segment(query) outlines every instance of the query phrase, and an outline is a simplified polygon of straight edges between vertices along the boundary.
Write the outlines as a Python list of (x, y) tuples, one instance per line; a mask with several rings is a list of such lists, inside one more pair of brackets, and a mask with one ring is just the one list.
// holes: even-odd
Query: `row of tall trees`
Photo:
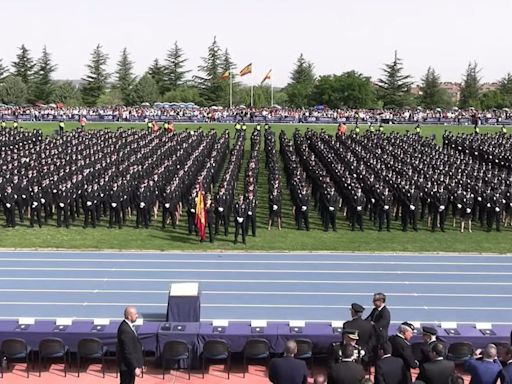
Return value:
[[(122, 50), (114, 72), (108, 73), (109, 57), (103, 50), (101, 45), (97, 45), (91, 54), (86, 73), (79, 88), (70, 81), (54, 81), (53, 76), (57, 68), (45, 46), (38, 59), (34, 59), (29, 49), (23, 44), (9, 69), (0, 58), (0, 102), (11, 104), (63, 102), (67, 105), (134, 105), (146, 102), (166, 101), (171, 102), (193, 102), (200, 105), (229, 105), (229, 92), (230, 82), (221, 77), (227, 72), (231, 73), (233, 85), (233, 101), (235, 105), (248, 105), (251, 97), (250, 88), (239, 83), (236, 77), (236, 67), (227, 48), (223, 50), (215, 37), (199, 67), (197, 75), (191, 76), (184, 50), (175, 41), (162, 60), (156, 57), (146, 72), (139, 77), (134, 72), (134, 63), (126, 47)], [(316, 76), (313, 63), (300, 54), (290, 75), (290, 82), (282, 89), (275, 89), (273, 103), (285, 106), (303, 107), (321, 104), (334, 108), (399, 108), (407, 106), (422, 106), (426, 108), (446, 108), (454, 106), (454, 101), (445, 89), (441, 88), (441, 78), (434, 68), (429, 67), (421, 80), (420, 94), (415, 96), (411, 93), (412, 77), (405, 72), (403, 62), (395, 53), (393, 61), (384, 65), (381, 77), (374, 82), (371, 78), (355, 71), (350, 71), (339, 74)], [(512, 73), (500, 80), (498, 89), (482, 92), (479, 65), (475, 62), (469, 64), (463, 76), (459, 104), (461, 108), (473, 107), (486, 109), (512, 107)], [(270, 102), (270, 88), (267, 84), (254, 87), (254, 106), (267, 106)]]

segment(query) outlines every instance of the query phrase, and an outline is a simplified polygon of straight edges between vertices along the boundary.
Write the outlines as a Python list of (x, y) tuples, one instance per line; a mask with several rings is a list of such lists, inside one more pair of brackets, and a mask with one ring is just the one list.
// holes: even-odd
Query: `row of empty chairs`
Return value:
[[(160, 353), (156, 352), (153, 359), (160, 361), (162, 370), (162, 379), (165, 379), (166, 368), (171, 367), (179, 368), (184, 367), (190, 380), (193, 355), (191, 345), (182, 340), (169, 340), (163, 346)], [(77, 372), (79, 377), (83, 362), (101, 361), (102, 374), (105, 378), (105, 366), (106, 358), (115, 360), (115, 351), (110, 351), (101, 340), (94, 338), (87, 338), (79, 341), (76, 352)], [(40, 341), (38, 348), (38, 368), (40, 377), (42, 364), (50, 360), (62, 362), (64, 366), (64, 377), (67, 373), (67, 364), (71, 365), (70, 350), (60, 338), (46, 338)], [(224, 361), (229, 380), (231, 368), (231, 350), (227, 341), (220, 339), (210, 339), (203, 344), (200, 359), (203, 379), (209, 361)], [(30, 361), (35, 351), (30, 348), (23, 339), (7, 339), (2, 341), (0, 349), (0, 357), (8, 363), (25, 363), (27, 377), (29, 377)], [(248, 371), (248, 363), (255, 360), (264, 361), (264, 365), (267, 369), (271, 356), (271, 350), (268, 340), (261, 338), (250, 338), (246, 343), (243, 349), (243, 377)], [(473, 355), (474, 348), (472, 344), (467, 342), (457, 342), (449, 345), (446, 358), (457, 363), (462, 363)], [(295, 340), (297, 344), (297, 353), (295, 357), (306, 361), (313, 374), (314, 363), (313, 342), (308, 339), (299, 338)], [(340, 343), (332, 343), (328, 357), (334, 359), (338, 356), (337, 351), (340, 347)], [(421, 359), (420, 349), (423, 343), (413, 343), (412, 348), (414, 355)], [(509, 343), (496, 343), (498, 350), (498, 356), (509, 348)], [(0, 373), (3, 378), (3, 369), (0, 364)]]

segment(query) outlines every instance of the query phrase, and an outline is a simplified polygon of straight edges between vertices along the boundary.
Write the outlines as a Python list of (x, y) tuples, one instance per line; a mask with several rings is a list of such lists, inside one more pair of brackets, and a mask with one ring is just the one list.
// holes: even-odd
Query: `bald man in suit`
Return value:
[(135, 307), (129, 306), (124, 310), (124, 319), (119, 326), (117, 334), (117, 352), (120, 375), (120, 384), (134, 384), (136, 377), (142, 377), (143, 361), (143, 351), (141, 343), (134, 328), (134, 324), (138, 318), (138, 314)]

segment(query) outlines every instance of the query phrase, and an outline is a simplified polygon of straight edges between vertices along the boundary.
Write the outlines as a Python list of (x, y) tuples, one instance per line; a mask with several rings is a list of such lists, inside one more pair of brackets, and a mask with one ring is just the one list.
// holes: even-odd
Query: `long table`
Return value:
[[(40, 341), (45, 338), (52, 337), (56, 337), (62, 339), (64, 344), (68, 346), (71, 352), (76, 352), (79, 340), (92, 337), (100, 339), (109, 350), (115, 351), (117, 339), (117, 329), (121, 321), (112, 321), (99, 332), (92, 321), (73, 321), (71, 325), (65, 326), (62, 331), (57, 328), (54, 320), (39, 320), (27, 327), (27, 330), (17, 330), (18, 322), (14, 320), (0, 321), (0, 341), (9, 338), (18, 338), (23, 339), (32, 350), (37, 350)], [(137, 332), (140, 339), (145, 350), (153, 351), (157, 351), (159, 323), (147, 322), (138, 327)]]
[[(304, 338), (312, 341), (314, 353), (322, 354), (327, 351), (331, 343), (342, 341), (341, 335), (335, 332), (329, 323), (307, 323), (297, 332), (290, 328), (289, 323), (270, 322), (259, 332), (252, 329), (250, 322), (230, 322), (222, 333), (217, 333), (211, 322), (193, 323), (170, 323), (146, 322), (136, 330), (146, 351), (153, 351), (158, 355), (167, 341), (172, 340), (182, 340), (190, 344), (194, 356), (199, 356), (206, 341), (213, 339), (222, 339), (226, 341), (233, 353), (242, 352), (245, 344), (250, 338), (263, 338), (268, 341), (272, 353), (282, 353), (286, 340)], [(72, 352), (76, 352), (79, 339), (94, 337), (99, 339), (111, 350), (115, 350), (117, 329), (121, 321), (112, 321), (100, 331), (96, 331), (92, 321), (77, 320), (62, 330), (57, 329), (54, 320), (37, 320), (25, 330), (17, 330), (18, 322), (14, 320), (0, 321), (0, 341), (9, 338), (23, 338), (32, 349), (37, 350), (40, 340), (49, 337), (57, 337), (62, 339)], [(510, 342), (512, 325), (493, 325), (494, 335), (485, 336), (473, 325), (460, 324), (457, 328), (460, 334), (456, 335), (447, 334), (444, 329), (437, 326), (438, 336), (449, 344), (461, 341), (471, 342), (475, 347), (482, 347), (491, 342)], [(388, 331), (390, 335), (396, 333), (397, 325), (393, 323)], [(413, 337), (412, 342), (421, 341), (421, 336), (417, 335)]]

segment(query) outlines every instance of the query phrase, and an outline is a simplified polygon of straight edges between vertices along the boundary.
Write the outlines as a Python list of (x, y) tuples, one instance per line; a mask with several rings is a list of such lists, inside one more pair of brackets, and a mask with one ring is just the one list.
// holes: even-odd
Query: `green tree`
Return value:
[(507, 101), (503, 94), (498, 90), (492, 90), (482, 94), (480, 97), (480, 107), (485, 110), (489, 110), (493, 108), (497, 108), (500, 109), (508, 106)]
[(499, 81), (498, 90), (501, 94), (504, 100), (505, 107), (511, 107), (512, 105), (512, 73), (508, 73)]
[(123, 105), (123, 97), (121, 92), (120, 89), (116, 88), (111, 88), (103, 93), (98, 99), (96, 103), (96, 105), (101, 106)]
[(321, 76), (316, 83), (312, 93), (311, 99), (313, 103), (318, 104), (326, 105), (331, 108), (347, 107), (350, 108), (367, 108), (375, 106), (376, 101), (374, 88), (369, 77), (367, 77), (355, 71), (350, 71), (339, 75), (335, 75)]
[(184, 69), (186, 64), (187, 60), (184, 55), (183, 49), (179, 47), (177, 41), (175, 41), (173, 47), (168, 51), (166, 56), (164, 69), (165, 81), (165, 87), (164, 91), (168, 91), (173, 90), (185, 84), (187, 75), (190, 71)]
[(130, 105), (131, 101), (132, 86), (135, 84), (136, 78), (133, 73), (133, 62), (130, 58), (126, 46), (122, 51), (119, 61), (117, 63), (117, 68), (115, 72), (115, 88), (119, 90), (121, 97), (122, 103), (125, 105)]
[[(229, 94), (230, 82), (232, 83), (233, 93), (233, 102), (235, 106), (236, 95), (240, 92), (240, 84), (237, 80), (236, 82), (237, 74), (235, 73), (236, 65), (232, 59), (230, 53), (226, 47), (222, 55), (220, 73), (221, 76), (228, 71), (230, 72), (231, 79), (227, 80), (221, 82), (222, 92), (222, 105), (229, 106)], [(250, 98), (249, 101), (246, 105), (250, 105)]]
[(56, 65), (52, 63), (51, 54), (47, 50), (45, 45), (44, 47), (41, 56), (36, 62), (32, 94), (32, 98), (36, 101), (41, 101), (48, 104), (52, 99), (52, 95), (55, 89), (53, 80), (52, 79), (52, 75), (55, 71), (57, 67)]
[(201, 98), (204, 100), (205, 104), (209, 106), (221, 103), (224, 98), (222, 80), (220, 80), (222, 65), (222, 60), (221, 49), (217, 42), (216, 37), (215, 36), (212, 43), (208, 48), (208, 52), (206, 57), (202, 57), (203, 64), (199, 66), (199, 72), (203, 75), (199, 76), (194, 76), (193, 80), (198, 88)]
[(23, 44), (19, 48), (19, 52), (16, 56), (16, 61), (12, 62), (13, 71), (12, 74), (17, 77), (29, 88), (34, 74), (35, 64), (33, 59), (30, 55), (29, 49)]
[(189, 85), (184, 85), (166, 93), (163, 97), (163, 102), (192, 102), (198, 105), (203, 105), (205, 101), (201, 99), (199, 92), (197, 88)]
[(379, 98), (381, 99), (385, 108), (393, 107), (397, 107), (399, 108), (411, 103), (410, 87), (412, 84), (410, 75), (404, 74), (404, 70), (402, 60), (397, 55), (396, 50), (393, 62), (384, 65), (383, 72), (383, 77), (377, 80), (378, 94)]
[(470, 63), (469, 63), (463, 78), (463, 82), (460, 91), (460, 95), (459, 106), (462, 108), (468, 108), (470, 107), (479, 108), (480, 84), (481, 79), (479, 75), (480, 71), (476, 62)]
[(134, 86), (133, 91), (133, 102), (136, 104), (140, 104), (144, 102), (152, 103), (157, 102), (160, 96), (156, 82), (153, 79), (150, 75), (146, 73), (140, 78)]
[(163, 95), (165, 92), (165, 72), (164, 67), (160, 64), (158, 59), (156, 58), (153, 62), (151, 66), (149, 68), (147, 72), (150, 75), (157, 85), (160, 94)]
[(27, 99), (28, 94), (27, 87), (21, 78), (17, 77), (13, 75), (8, 75), (5, 79), (0, 85), (0, 99), (2, 103), (16, 105), (20, 105), (25, 103)]
[(3, 65), (2, 60), (1, 58), (0, 60), (0, 82), (4, 80), (8, 74), (9, 73), (9, 69), (5, 66)]
[(310, 103), (310, 99), (315, 83), (314, 65), (305, 59), (302, 53), (301, 53), (295, 64), (295, 66), (291, 73), (291, 80), (285, 88), (288, 99), (288, 103), (293, 107), (307, 107)]
[(79, 88), (70, 81), (63, 81), (56, 84), (52, 97), (52, 102), (61, 102), (68, 106), (78, 106), (83, 105), (81, 94)]
[(106, 71), (106, 67), (108, 60), (108, 55), (103, 52), (100, 44), (98, 44), (91, 54), (91, 59), (88, 65), (87, 64), (88, 74), (82, 80), (85, 82), (81, 90), (84, 103), (88, 106), (95, 106), (100, 96), (105, 93), (107, 86), (107, 82), (110, 76), (110, 74)]
[(440, 77), (432, 67), (428, 67), (426, 74), (422, 77), (421, 94), (419, 97), (419, 102), (423, 107), (432, 109), (438, 107), (449, 107), (451, 103), (450, 97), (446, 89), (441, 88)]

